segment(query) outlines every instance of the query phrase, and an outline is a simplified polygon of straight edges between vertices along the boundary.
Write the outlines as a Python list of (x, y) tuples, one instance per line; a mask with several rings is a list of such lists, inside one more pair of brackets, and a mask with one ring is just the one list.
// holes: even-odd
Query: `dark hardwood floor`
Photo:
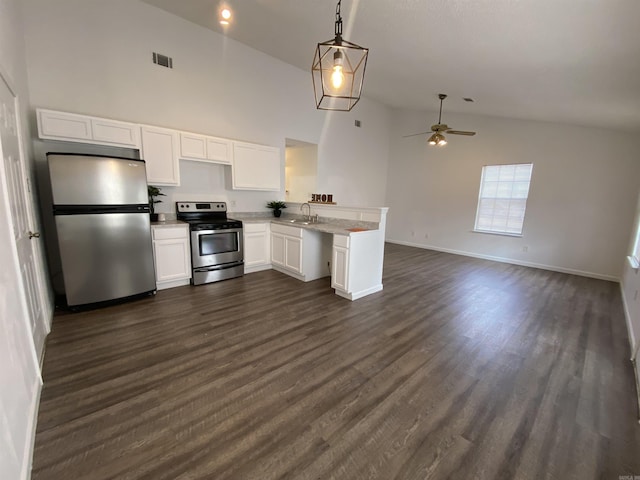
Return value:
[(272, 270), (251, 274), (242, 278), (198, 287), (182, 287), (159, 292), (156, 297), (88, 312), (56, 316), (47, 344), (33, 468), (33, 479), (359, 479), (588, 479), (640, 475), (640, 429), (619, 285), (615, 283), (387, 244), (383, 291), (352, 303), (333, 294), (328, 278), (305, 284)]

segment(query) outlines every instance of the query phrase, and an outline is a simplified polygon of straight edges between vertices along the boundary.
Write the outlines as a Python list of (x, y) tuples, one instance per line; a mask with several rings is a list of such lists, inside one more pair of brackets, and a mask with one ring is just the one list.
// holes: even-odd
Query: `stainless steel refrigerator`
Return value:
[(48, 153), (47, 158), (58, 247), (63, 274), (66, 303), (73, 307), (113, 300), (156, 291), (145, 166), (144, 161), (97, 155), (58, 153)]

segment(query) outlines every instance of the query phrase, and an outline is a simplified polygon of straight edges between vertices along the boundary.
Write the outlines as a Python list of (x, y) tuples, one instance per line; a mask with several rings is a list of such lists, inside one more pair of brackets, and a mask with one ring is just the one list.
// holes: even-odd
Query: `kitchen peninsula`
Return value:
[[(245, 274), (272, 268), (302, 281), (311, 281), (331, 275), (331, 287), (339, 295), (352, 301), (382, 290), (382, 279), (384, 244), (387, 208), (346, 207), (314, 204), (310, 216), (318, 215), (318, 222), (304, 222), (305, 216), (287, 214), (275, 219), (270, 213), (229, 213), (232, 218), (243, 220), (244, 226)], [(289, 203), (290, 212), (300, 212), (300, 204)]]

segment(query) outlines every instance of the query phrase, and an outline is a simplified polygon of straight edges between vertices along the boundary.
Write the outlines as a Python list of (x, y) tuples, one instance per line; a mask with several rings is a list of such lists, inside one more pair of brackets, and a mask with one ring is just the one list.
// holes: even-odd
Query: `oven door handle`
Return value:
[(219, 234), (220, 233), (241, 233), (243, 229), (241, 228), (235, 228), (231, 229), (211, 230), (193, 230), (192, 232), (197, 235)]

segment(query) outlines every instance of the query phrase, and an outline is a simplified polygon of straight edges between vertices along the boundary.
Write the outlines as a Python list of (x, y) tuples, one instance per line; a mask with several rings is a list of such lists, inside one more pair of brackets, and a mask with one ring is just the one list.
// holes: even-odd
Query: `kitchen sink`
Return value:
[(322, 222), (313, 222), (306, 220), (297, 219), (293, 219), (291, 220), (286, 220), (285, 222), (294, 224), (307, 225), (317, 225), (321, 223)]

